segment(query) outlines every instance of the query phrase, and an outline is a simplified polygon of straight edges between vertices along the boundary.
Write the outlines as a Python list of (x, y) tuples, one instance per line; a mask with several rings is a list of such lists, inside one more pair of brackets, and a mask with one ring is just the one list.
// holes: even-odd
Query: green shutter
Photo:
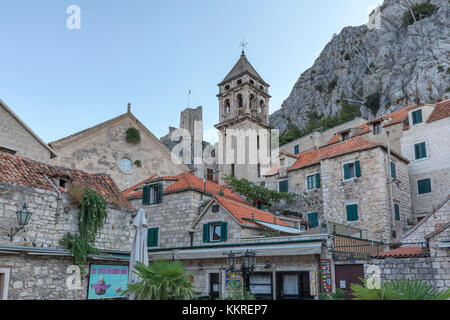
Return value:
[(147, 186), (143, 186), (143, 193), (142, 200), (142, 204), (146, 205), (150, 204), (150, 186), (146, 185)]
[(203, 242), (209, 242), (209, 224), (204, 224), (203, 227)]
[(288, 180), (282, 180), (284, 181), (279, 181), (279, 192), (288, 192)]
[(350, 177), (350, 173), (349, 164), (344, 164), (344, 179), (349, 179)]
[(316, 212), (311, 212), (313, 213), (308, 213), (308, 219), (310, 226), (310, 228), (314, 228), (318, 226), (318, 213)]
[(358, 213), (357, 204), (351, 204), (353, 205), (348, 205), (346, 206), (347, 214), (347, 220), (350, 221), (354, 221), (358, 220)]
[(157, 192), (157, 196), (156, 203), (161, 203), (162, 201), (163, 184), (161, 183), (158, 184)]
[(394, 162), (391, 162), (391, 176), (392, 178), (396, 178), (396, 167)]
[(299, 145), (295, 145), (294, 148), (294, 154), (298, 154), (299, 152)]
[(355, 173), (356, 177), (361, 177), (361, 174), (360, 161), (355, 161)]
[(320, 183), (320, 173), (316, 173), (315, 177), (316, 179), (316, 188), (320, 188), (321, 184)]
[(427, 156), (426, 146), (425, 142), (423, 142), (414, 145), (415, 153), (415, 157), (416, 161), (418, 159), (426, 158)]
[(400, 215), (399, 206), (398, 204), (394, 204), (395, 218), (395, 220), (400, 221)]
[(150, 247), (151, 246), (157, 246), (158, 244), (158, 228), (151, 228), (149, 229), (148, 230), (147, 237), (148, 237), (147, 241), (147, 245)]
[(430, 193), (431, 191), (431, 183), (430, 179), (425, 179), (421, 180), (418, 180), (418, 192), (419, 194)]
[(227, 222), (222, 222), (221, 225), (221, 241), (226, 241), (227, 239)]
[(422, 123), (423, 119), (422, 118), (422, 110), (419, 110), (412, 112), (412, 116), (413, 124)]

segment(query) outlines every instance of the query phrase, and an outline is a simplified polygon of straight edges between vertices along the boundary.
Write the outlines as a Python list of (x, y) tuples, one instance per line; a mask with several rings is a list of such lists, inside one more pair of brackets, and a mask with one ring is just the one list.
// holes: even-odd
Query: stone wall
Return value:
[(49, 163), (51, 155), (50, 151), (40, 142), (0, 104), (0, 147), (4, 147), (17, 152), (17, 155), (29, 158), (38, 161)]
[(450, 288), (450, 248), (446, 247), (440, 247), (440, 242), (445, 239), (450, 239), (450, 228), (447, 228), (440, 233), (430, 239), (429, 238), (430, 256), (432, 260), (432, 266), (433, 270), (437, 270), (434, 273), (435, 284), (437, 289), (441, 290)]
[[(87, 299), (88, 285), (89, 265), (85, 269), (85, 275), (78, 288), (67, 284), (79, 276), (69, 269), (70, 266), (76, 266), (72, 257), (36, 255), (31, 256), (23, 253), (14, 255), (0, 253), (0, 270), (9, 270), (10, 275), (8, 286), (8, 300), (82, 300)], [(118, 263), (109, 261), (105, 262), (95, 260), (94, 264), (117, 265), (127, 265), (127, 262)]]
[[(59, 211), (60, 215), (57, 218), (57, 193), (50, 191), (0, 183), (0, 218), (2, 222), (0, 228), (0, 244), (23, 246), (32, 246), (48, 248), (61, 248), (60, 241), (68, 231), (75, 234), (79, 232), (78, 222), (80, 210), (72, 204), (68, 195), (63, 193)], [(97, 236), (95, 246), (100, 249), (125, 251), (130, 250), (134, 234), (132, 233), (133, 211), (126, 211), (112, 205), (108, 205), (108, 215), (103, 228)], [(27, 226), (16, 234), (11, 243), (8, 236), (10, 228), (18, 226), (16, 211), (22, 208), (26, 201), (28, 210), (33, 213)]]
[[(105, 173), (110, 175), (121, 190), (136, 184), (155, 174), (162, 176), (169, 175), (176, 175), (188, 170), (182, 165), (177, 165), (171, 160), (170, 153), (164, 145), (156, 138), (146, 134), (143, 126), (136, 122), (130, 115), (115, 123), (100, 129), (94, 134), (89, 135), (79, 141), (73, 141), (61, 147), (57, 145), (58, 158), (53, 159), (52, 163), (67, 167), (74, 169), (80, 169), (90, 173)], [(140, 131), (141, 138), (141, 142), (137, 144), (127, 143), (125, 131), (130, 127), (134, 127)], [(131, 171), (127, 172), (122, 171), (119, 167), (119, 161), (123, 158), (128, 158), (133, 164)], [(142, 166), (138, 167), (133, 163), (137, 160), (141, 161)]]

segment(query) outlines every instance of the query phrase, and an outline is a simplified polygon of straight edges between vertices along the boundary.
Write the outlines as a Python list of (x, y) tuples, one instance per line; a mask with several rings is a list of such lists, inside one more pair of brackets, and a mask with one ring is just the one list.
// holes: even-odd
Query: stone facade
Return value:
[[(449, 195), (450, 185), (450, 146), (448, 142), (450, 138), (450, 117), (428, 123), (427, 120), (433, 107), (425, 106), (421, 108), (423, 116), (423, 122), (415, 125), (410, 124), (410, 128), (404, 132), (401, 141), (402, 154), (410, 160), (409, 171), (410, 186), (414, 211), (415, 215), (423, 216), (433, 210), (433, 206), (437, 206), (444, 199)], [(414, 144), (425, 142), (427, 155), (426, 158), (415, 160)], [(431, 193), (418, 194), (418, 180), (430, 179), (431, 183)], [(409, 112), (415, 111), (420, 109), (414, 109)], [(413, 118), (410, 115), (409, 119)]]
[(55, 152), (44, 143), (9, 107), (0, 100), (0, 148), (6, 148), (18, 155), (23, 156), (38, 161), (49, 163), (51, 158), (56, 156)]
[[(176, 164), (172, 159), (170, 151), (143, 125), (129, 112), (128, 113), (76, 134), (51, 143), (58, 152), (58, 157), (53, 159), (53, 163), (67, 167), (79, 169), (92, 173), (105, 173), (111, 176), (121, 190), (133, 185), (155, 174), (162, 175), (174, 175), (188, 170), (182, 163)], [(126, 130), (132, 127), (140, 131), (141, 140), (138, 144), (127, 143), (126, 138)], [(123, 158), (132, 165), (128, 171), (120, 168), (119, 163)], [(137, 160), (141, 162), (141, 167), (135, 164)]]
[[(435, 235), (428, 239), (429, 246), (430, 250), (430, 256), (432, 260), (432, 269), (435, 270), (434, 273), (435, 285), (438, 290), (441, 290), (450, 288), (450, 249), (448, 245), (448, 239), (450, 239), (450, 228), (447, 226), (443, 231)], [(441, 246), (445, 241), (448, 246)]]

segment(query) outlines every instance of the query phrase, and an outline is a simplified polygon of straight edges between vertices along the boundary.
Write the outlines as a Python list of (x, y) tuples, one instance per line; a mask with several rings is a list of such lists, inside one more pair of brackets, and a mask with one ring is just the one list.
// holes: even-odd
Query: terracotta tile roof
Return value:
[(449, 117), (450, 117), (450, 99), (446, 100), (436, 104), (434, 109), (432, 113), (428, 119), (427, 122), (428, 123), (442, 119)]
[[(55, 191), (45, 177), (46, 176), (50, 178), (59, 177), (66, 177), (74, 184), (80, 184), (94, 190), (104, 197), (107, 202), (114, 203), (120, 200), (127, 209), (135, 209), (123, 197), (118, 187), (109, 175), (103, 174), (92, 174), (79, 170), (70, 169), (38, 162), (30, 159), (0, 151), (0, 182), (34, 188)], [(59, 188), (62, 193), (67, 193), (67, 189)]]
[(195, 176), (192, 173), (186, 172), (175, 176), (164, 176), (162, 177), (154, 175), (135, 185), (127, 189), (122, 192), (123, 196), (129, 200), (142, 198), (142, 188), (143, 184), (167, 180), (176, 181), (164, 190), (164, 193), (170, 193), (188, 190), (195, 190), (201, 192), (206, 191), (206, 192), (217, 196), (221, 189), (224, 193), (224, 197), (244, 203), (248, 203), (237, 194), (233, 192), (230, 188), (208, 180), (203, 185), (203, 179), (199, 177)]
[(289, 152), (285, 150), (281, 150), (280, 153), (282, 153), (292, 158), (294, 158), (298, 159), (299, 155), (300, 154), (294, 154)]
[(387, 251), (381, 253), (377, 256), (375, 257), (381, 258), (392, 257), (396, 258), (411, 257), (419, 257), (423, 255), (422, 248), (419, 246), (412, 246), (408, 247), (403, 247)]
[(261, 226), (257, 223), (252, 221), (246, 220), (247, 219), (256, 220), (269, 223), (274, 223), (279, 225), (284, 226), (290, 227), (290, 225), (278, 218), (274, 215), (268, 212), (264, 211), (258, 209), (242, 203), (219, 196), (217, 196), (216, 200), (231, 214), (241, 223), (256, 226)]
[(279, 165), (278, 161), (262, 176), (270, 176), (278, 174), (279, 169)]
[(300, 155), (299, 159), (287, 170), (290, 171), (318, 163), (322, 160), (343, 154), (363, 150), (380, 146), (380, 144), (372, 142), (361, 137), (353, 137), (344, 141), (309, 152)]

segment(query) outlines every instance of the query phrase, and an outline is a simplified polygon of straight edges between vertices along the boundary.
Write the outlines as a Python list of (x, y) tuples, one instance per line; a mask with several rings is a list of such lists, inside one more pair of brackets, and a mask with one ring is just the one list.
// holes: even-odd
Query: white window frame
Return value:
[(0, 288), (0, 300), (8, 300), (9, 278), (10, 280), (10, 268), (0, 268), (0, 274), (3, 274), (4, 276), (3, 286), (4, 287)]
[[(222, 231), (222, 222), (225, 222), (223, 221), (214, 221), (216, 222), (212, 222), (208, 223), (210, 229), (209, 232), (209, 242), (221, 242), (223, 241), (221, 237)], [(215, 225), (220, 227), (220, 238), (219, 240), (215, 240), (213, 239), (214, 231), (213, 233)]]
[[(315, 174), (311, 174), (306, 177), (305, 184), (306, 191), (309, 191), (317, 189), (315, 178)], [(311, 188), (308, 187), (308, 177), (313, 177), (313, 187)]]
[[(428, 143), (426, 140), (422, 140), (420, 141), (419, 141), (412, 143), (412, 157), (414, 162), (418, 162), (428, 160), (430, 156), (429, 152)], [(415, 145), (419, 144), (421, 143), (425, 143), (425, 145), (427, 156), (423, 158), (417, 159), (415, 157)]]

